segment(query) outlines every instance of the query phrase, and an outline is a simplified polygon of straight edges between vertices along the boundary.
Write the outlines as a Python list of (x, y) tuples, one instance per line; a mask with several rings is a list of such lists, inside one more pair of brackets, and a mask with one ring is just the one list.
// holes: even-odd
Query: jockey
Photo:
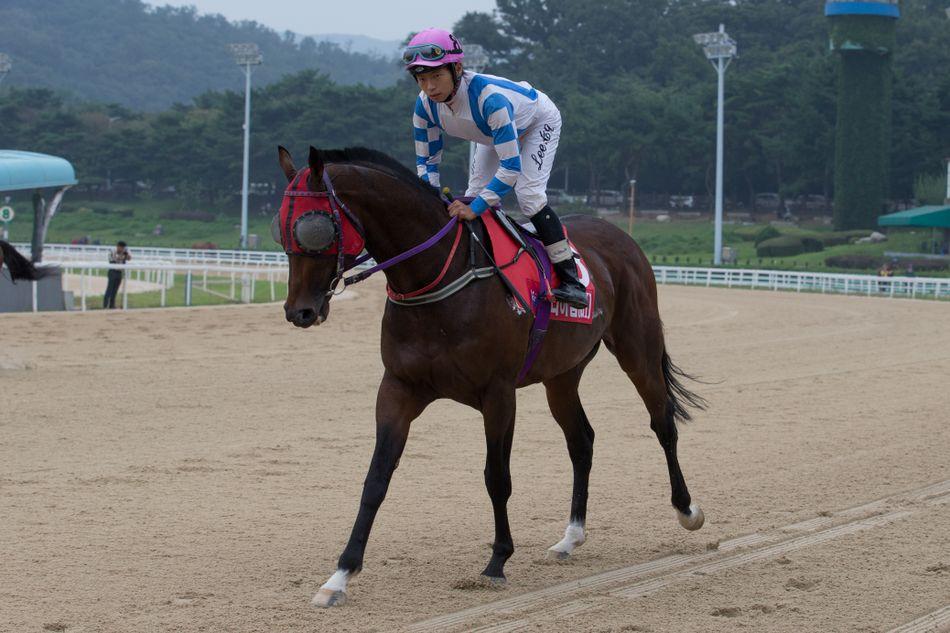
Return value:
[(415, 105), (413, 120), (418, 175), (432, 186), (439, 187), (439, 166), (442, 157), (443, 133), (477, 143), (471, 167), (466, 197), (474, 197), (470, 205), (457, 200), (448, 206), (449, 214), (469, 221), (500, 202), (504, 195), (514, 188), (522, 213), (530, 219), (546, 249), (562, 283), (553, 292), (557, 300), (579, 308), (588, 306), (587, 292), (579, 280), (572, 252), (558, 217), (547, 203), (546, 191), (562, 127), (560, 113), (549, 97), (525, 82), (515, 82), (496, 76), (465, 71), (462, 67), (463, 52), (460, 42), (447, 30), (431, 28), (414, 35), (403, 53), (403, 61), (421, 89)]

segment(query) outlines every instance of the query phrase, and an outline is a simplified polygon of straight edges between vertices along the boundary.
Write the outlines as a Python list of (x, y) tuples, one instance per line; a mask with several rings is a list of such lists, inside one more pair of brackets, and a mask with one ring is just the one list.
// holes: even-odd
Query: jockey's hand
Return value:
[(458, 200), (453, 200), (447, 208), (450, 216), (453, 217), (458, 217), (463, 220), (474, 220), (477, 216), (471, 209), (471, 207), (467, 204)]

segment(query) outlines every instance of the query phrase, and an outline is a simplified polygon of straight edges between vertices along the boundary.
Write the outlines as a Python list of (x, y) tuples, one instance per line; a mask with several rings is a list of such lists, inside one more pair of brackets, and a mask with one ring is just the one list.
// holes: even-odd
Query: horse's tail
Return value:
[(45, 276), (46, 271), (42, 269), (38, 269), (27, 259), (22, 255), (10, 244), (0, 239), (0, 251), (2, 249), (3, 261), (10, 270), (11, 280), (15, 282), (17, 279), (28, 280), (37, 280)]
[(665, 350), (662, 356), (662, 369), (666, 383), (666, 387), (669, 405), (673, 409), (674, 418), (683, 421), (691, 421), (691, 415), (687, 407), (703, 410), (707, 409), (708, 403), (704, 398), (686, 388), (679, 379), (686, 379), (699, 382), (697, 378), (687, 373), (674, 364)]

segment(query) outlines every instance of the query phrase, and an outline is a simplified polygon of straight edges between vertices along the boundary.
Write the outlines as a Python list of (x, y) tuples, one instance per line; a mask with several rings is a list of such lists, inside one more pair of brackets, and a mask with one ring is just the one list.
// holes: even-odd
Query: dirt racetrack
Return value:
[(914, 630), (942, 630), (950, 624), (950, 450), (950, 304), (932, 302), (661, 286), (661, 306), (673, 361), (715, 383), (696, 386), (712, 407), (680, 430), (680, 459), (694, 499), (706, 510), (707, 526), (692, 534), (679, 527), (670, 508), (666, 465), (636, 391), (604, 350), (586, 372), (581, 392), (596, 434), (587, 541), (567, 563), (548, 560), (544, 550), (562, 537), (570, 500), (571, 467), (560, 431), (549, 416), (540, 386), (521, 390), (513, 459), (514, 492), (509, 506), (516, 550), (507, 566), (508, 588), (490, 590), (476, 581), (490, 554), (491, 512), (482, 477), (484, 442), (479, 414), (454, 403), (438, 401), (417, 422), (370, 541), (364, 571), (350, 586), (350, 602), (341, 609), (316, 610), (308, 600), (331, 573), (349, 532), (373, 444), (375, 388), (382, 372), (377, 349), (383, 286), (374, 278), (347, 301), (334, 300), (328, 323), (302, 332), (285, 322), (279, 305), (74, 314), (0, 315), (0, 630), (13, 632), (278, 631), (738, 631), (888, 631), (927, 616)]

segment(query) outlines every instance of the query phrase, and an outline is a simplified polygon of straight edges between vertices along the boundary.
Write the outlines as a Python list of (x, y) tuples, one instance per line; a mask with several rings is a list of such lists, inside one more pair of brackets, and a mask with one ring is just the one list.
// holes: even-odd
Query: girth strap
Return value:
[(441, 301), (455, 294), (472, 282), (476, 280), (488, 278), (496, 274), (496, 267), (484, 267), (480, 268), (467, 269), (464, 274), (439, 290), (409, 298), (403, 299), (396, 299), (389, 296), (389, 301), (397, 305), (406, 306), (417, 306)]

